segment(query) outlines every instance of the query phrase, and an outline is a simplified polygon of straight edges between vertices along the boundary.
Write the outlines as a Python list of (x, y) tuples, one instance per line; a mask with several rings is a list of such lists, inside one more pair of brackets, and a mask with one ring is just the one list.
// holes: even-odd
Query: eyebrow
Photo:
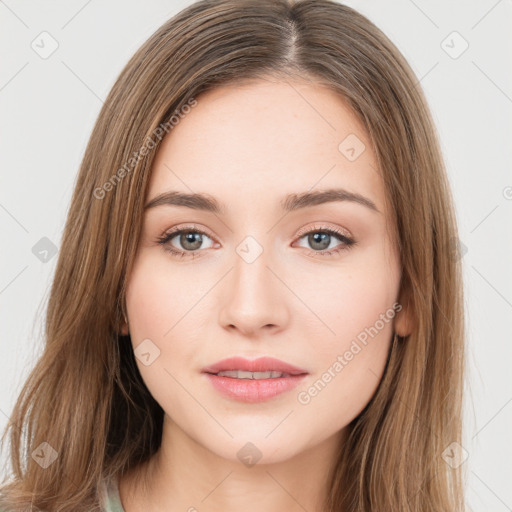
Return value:
[[(337, 188), (318, 191), (289, 194), (280, 202), (282, 209), (288, 212), (295, 211), (304, 208), (331, 202), (341, 202), (346, 201), (355, 203), (363, 206), (375, 212), (380, 213), (374, 202), (368, 198), (360, 194), (354, 192), (350, 192), (344, 189)], [(163, 205), (179, 206), (220, 214), (225, 214), (225, 207), (213, 197), (207, 194), (199, 193), (186, 193), (175, 191), (169, 191), (160, 194), (155, 197), (146, 204), (144, 208), (145, 211)]]

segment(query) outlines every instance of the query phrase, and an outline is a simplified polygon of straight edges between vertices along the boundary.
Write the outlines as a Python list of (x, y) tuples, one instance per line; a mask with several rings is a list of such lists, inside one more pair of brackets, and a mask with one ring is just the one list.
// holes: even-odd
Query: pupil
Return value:
[[(309, 242), (313, 248), (315, 248), (321, 250), (325, 250), (329, 245), (330, 239), (330, 235), (326, 233), (314, 233), (309, 235)], [(319, 246), (315, 247), (315, 244), (319, 244)]]
[[(183, 233), (180, 238), (180, 242), (185, 249), (194, 250), (200, 248), (202, 242), (200, 233), (195, 233), (190, 232), (186, 233)], [(190, 242), (191, 246), (186, 247)]]

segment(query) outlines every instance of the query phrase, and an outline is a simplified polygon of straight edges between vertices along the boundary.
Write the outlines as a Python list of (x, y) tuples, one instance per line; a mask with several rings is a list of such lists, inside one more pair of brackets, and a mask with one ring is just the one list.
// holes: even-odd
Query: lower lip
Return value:
[(261, 402), (288, 391), (296, 387), (307, 374), (286, 377), (263, 379), (240, 379), (214, 375), (206, 373), (206, 375), (216, 390), (225, 396), (240, 401), (253, 403), (256, 402)]

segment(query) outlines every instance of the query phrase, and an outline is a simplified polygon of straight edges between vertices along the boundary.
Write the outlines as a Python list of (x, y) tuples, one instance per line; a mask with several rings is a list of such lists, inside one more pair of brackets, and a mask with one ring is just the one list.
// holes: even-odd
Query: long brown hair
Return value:
[[(76, 181), (47, 308), (44, 351), (24, 385), (1, 441), (10, 433), (10, 481), (4, 480), (0, 505), (10, 510), (24, 510), (28, 505), (51, 511), (89, 511), (98, 506), (97, 489), (103, 478), (118, 476), (147, 460), (159, 449), (164, 411), (151, 396), (138, 372), (129, 336), (119, 335), (125, 311), (124, 293), (141, 232), (144, 202), (153, 158), (164, 135), (199, 98), (202, 92), (228, 83), (271, 76), (312, 80), (340, 93), (363, 122), (374, 146), (398, 236), (402, 270), (400, 301), (414, 311), (414, 332), (391, 347), (385, 374), (372, 400), (348, 428), (349, 434), (337, 458), (324, 508), (329, 511), (430, 512), (464, 510), (462, 468), (446, 464), (443, 453), (453, 443), (461, 443), (461, 416), (464, 363), (464, 323), (461, 269), (456, 252), (457, 228), (453, 204), (435, 127), (418, 80), (397, 48), (372, 22), (351, 8), (329, 0), (202, 0), (189, 6), (161, 26), (128, 62), (109, 93), (93, 130)], [(47, 463), (37, 463), (38, 453)]]

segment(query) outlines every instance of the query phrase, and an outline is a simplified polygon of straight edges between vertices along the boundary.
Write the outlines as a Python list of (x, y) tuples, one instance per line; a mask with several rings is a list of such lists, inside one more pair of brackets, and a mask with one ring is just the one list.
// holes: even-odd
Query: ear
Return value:
[(129, 334), (129, 326), (128, 321), (123, 312), (123, 319), (124, 321), (122, 322), (119, 334), (125, 336)]
[(394, 331), (401, 337), (405, 337), (411, 334), (416, 329), (417, 325), (415, 310), (410, 286), (404, 283), (401, 290), (398, 300), (398, 302), (402, 307), (396, 315), (394, 323)]
[(125, 336), (129, 334), (129, 328), (127, 323), (125, 322), (123, 322), (120, 332), (121, 335), (125, 335)]

